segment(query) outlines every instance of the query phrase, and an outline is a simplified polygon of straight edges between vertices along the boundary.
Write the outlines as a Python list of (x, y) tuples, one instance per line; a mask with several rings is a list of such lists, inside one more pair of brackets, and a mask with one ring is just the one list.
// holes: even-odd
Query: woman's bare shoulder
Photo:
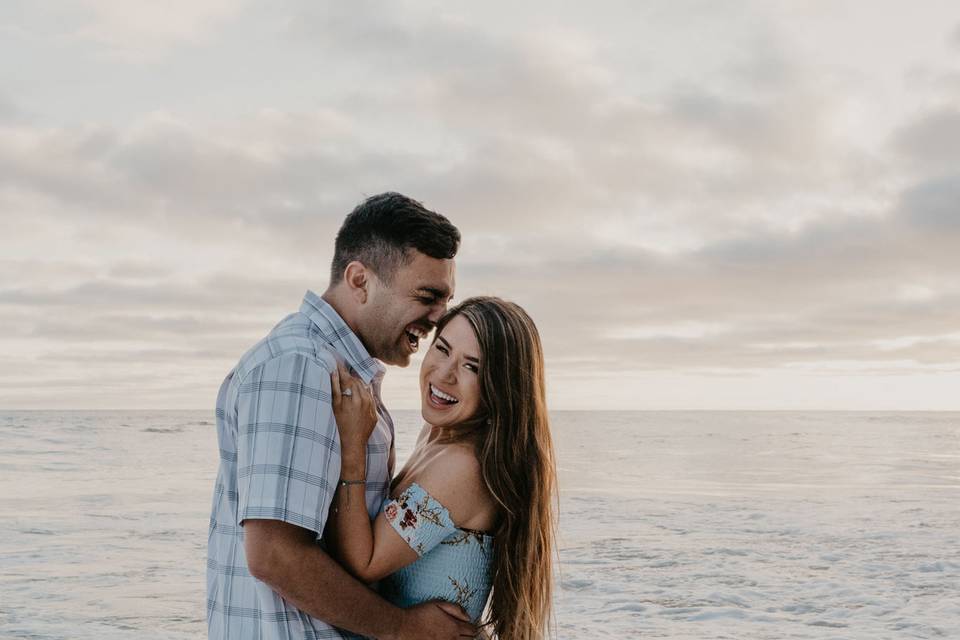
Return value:
[(442, 504), (446, 507), (457, 526), (465, 528), (485, 529), (493, 523), (494, 503), (483, 480), (482, 469), (472, 445), (459, 443), (445, 444), (442, 451), (432, 458), (417, 475), (415, 481)]

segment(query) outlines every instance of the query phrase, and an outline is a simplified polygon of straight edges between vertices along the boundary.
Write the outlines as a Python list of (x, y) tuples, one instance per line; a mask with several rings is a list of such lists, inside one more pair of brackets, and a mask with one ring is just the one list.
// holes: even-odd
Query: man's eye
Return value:
[(432, 306), (436, 304), (438, 298), (431, 296), (421, 296), (417, 298), (421, 303), (428, 306)]

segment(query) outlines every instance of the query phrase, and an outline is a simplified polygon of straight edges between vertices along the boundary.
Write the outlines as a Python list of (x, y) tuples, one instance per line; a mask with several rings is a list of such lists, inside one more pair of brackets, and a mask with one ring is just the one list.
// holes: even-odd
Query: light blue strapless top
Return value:
[(493, 537), (482, 533), (458, 528), (454, 524), (447, 509), (424, 490), (420, 485), (413, 483), (395, 498), (385, 500), (381, 509), (391, 525), (419, 556), (417, 560), (380, 581), (380, 592), (384, 597), (400, 607), (407, 607), (439, 598), (460, 605), (474, 621), (478, 621), (484, 609), (491, 588), (491, 569), (493, 558)]

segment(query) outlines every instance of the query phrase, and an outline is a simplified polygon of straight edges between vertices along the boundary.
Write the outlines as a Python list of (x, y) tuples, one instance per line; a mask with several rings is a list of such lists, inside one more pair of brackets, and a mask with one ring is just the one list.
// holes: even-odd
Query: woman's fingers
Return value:
[(357, 381), (357, 390), (361, 398), (365, 404), (372, 402), (373, 398), (372, 391), (369, 385), (366, 384), (361, 381)]
[(339, 369), (331, 373), (331, 398), (332, 404), (335, 410), (340, 408), (342, 401), (342, 395), (340, 381), (340, 374)]
[(343, 364), (338, 362), (336, 375), (339, 377), (339, 393), (341, 401), (345, 398), (352, 401), (356, 396), (356, 386), (354, 378)]
[(346, 417), (348, 411), (353, 412), (358, 416), (371, 417), (376, 417), (376, 404), (371, 386), (354, 376), (342, 363), (338, 363), (336, 371), (331, 374), (331, 384), (332, 402), (334, 411)]
[(339, 378), (341, 387), (343, 389), (347, 388), (350, 378), (349, 372), (345, 368), (343, 364), (338, 362), (337, 367), (337, 374)]
[(358, 391), (362, 398), (362, 408), (364, 413), (371, 416), (376, 415), (376, 406), (371, 387), (365, 384), (360, 384), (358, 387)]
[(461, 607), (452, 603), (444, 601), (436, 601), (435, 604), (442, 610), (449, 615), (465, 622), (470, 623), (471, 619)]

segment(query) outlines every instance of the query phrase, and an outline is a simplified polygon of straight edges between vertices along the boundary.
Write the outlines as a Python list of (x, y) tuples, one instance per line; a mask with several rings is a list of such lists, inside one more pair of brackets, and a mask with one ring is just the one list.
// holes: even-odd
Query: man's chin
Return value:
[(411, 359), (411, 354), (405, 353), (393, 353), (386, 357), (380, 358), (380, 359), (384, 364), (404, 368), (410, 365)]

